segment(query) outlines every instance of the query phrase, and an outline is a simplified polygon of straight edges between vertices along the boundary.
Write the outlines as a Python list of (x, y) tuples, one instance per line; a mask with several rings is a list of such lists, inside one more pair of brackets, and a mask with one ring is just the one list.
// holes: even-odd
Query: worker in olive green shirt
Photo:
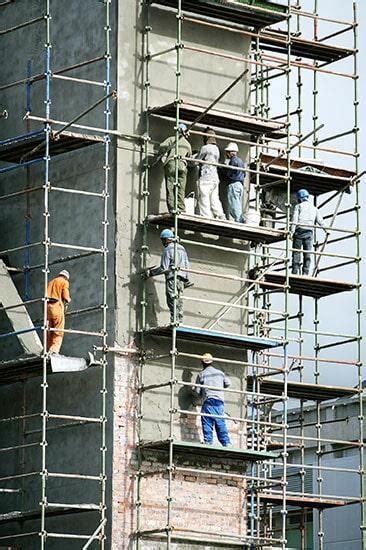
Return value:
[[(166, 196), (168, 211), (173, 214), (174, 208), (174, 195), (176, 171), (176, 165), (175, 158), (176, 150), (175, 145), (176, 139), (175, 135), (167, 138), (164, 142), (160, 144), (159, 152), (162, 156), (163, 161), (166, 186)], [(186, 137), (187, 128), (185, 124), (181, 123), (178, 126), (179, 133), (178, 142), (178, 182), (178, 194), (177, 209), (178, 213), (185, 211), (185, 191), (187, 179), (187, 162), (186, 157), (192, 157), (192, 151), (191, 146)]]

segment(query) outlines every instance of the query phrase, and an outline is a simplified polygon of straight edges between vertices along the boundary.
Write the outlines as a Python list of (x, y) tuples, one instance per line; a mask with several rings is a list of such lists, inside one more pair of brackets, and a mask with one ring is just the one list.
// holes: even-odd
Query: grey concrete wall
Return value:
[[(54, 71), (105, 54), (104, 3), (98, 1), (81, 3), (77, 0), (65, 2), (51, 2), (52, 67)], [(37, 509), (41, 498), (41, 477), (36, 473), (41, 467), (41, 418), (36, 416), (26, 420), (0, 424), (2, 446), (31, 445), (22, 450), (2, 452), (0, 458), (1, 477), (33, 472), (33, 476), (1, 482), (1, 487), (22, 489), (19, 494), (1, 494), (0, 512)], [(99, 475), (101, 468), (100, 425), (56, 420), (49, 420), (47, 437), (47, 470), (54, 472)], [(101, 247), (103, 243), (103, 206), (102, 199), (50, 191), (50, 241), (78, 246)], [(91, 257), (61, 263), (51, 268), (50, 277), (67, 268), (71, 274), (70, 286), (72, 302), (66, 322), (66, 328), (98, 332), (102, 326), (101, 311), (74, 315), (73, 311), (102, 303), (102, 256)], [(100, 368), (93, 368), (83, 373), (59, 374), (48, 377), (48, 409), (50, 413), (98, 417), (102, 415), (100, 390), (102, 382)], [(51, 158), (49, 178), (51, 185), (86, 191), (101, 192), (104, 185), (104, 147), (99, 145)], [(45, 24), (41, 22), (2, 37), (2, 51), (8, 53), (3, 59), (0, 86), (26, 77), (27, 59), (31, 60), (32, 75), (44, 72)], [(51, 118), (68, 122), (103, 96), (104, 88), (53, 79), (51, 87)], [(34, 378), (0, 388), (1, 418), (41, 413), (42, 407), (41, 377)], [(2, 201), (0, 222), (1, 250), (23, 245), (25, 238), (25, 216), (27, 209), (25, 195)], [(47, 497), (50, 502), (69, 503), (100, 503), (100, 481), (49, 479), (47, 485)], [(9, 119), (0, 123), (1, 139), (44, 128), (41, 123), (31, 122), (28, 127), (22, 119), (25, 111), (25, 89), (24, 85), (1, 92), (0, 102), (9, 112)], [(45, 3), (40, 0), (20, 1), (1, 7), (1, 28), (8, 28), (43, 14)], [(98, 514), (88, 513), (47, 520), (46, 529), (50, 531), (91, 534), (98, 524)], [(21, 190), (28, 184), (33, 187), (44, 184), (44, 171), (41, 163), (30, 168), (28, 179), (24, 168), (1, 176), (0, 195)], [(110, 225), (109, 296), (109, 310), (108, 325), (110, 341), (114, 342), (113, 321), (114, 287), (114, 148), (112, 144), (110, 179), (111, 189), (109, 216)], [(30, 194), (31, 242), (43, 241), (43, 192)], [(61, 352), (67, 355), (84, 356), (87, 350), (100, 343), (99, 338), (66, 334)], [(104, 81), (105, 73), (103, 60), (66, 74), (81, 78)], [(33, 115), (44, 117), (44, 80), (31, 85), (31, 106)], [(43, 272), (39, 267), (31, 271), (29, 279), (29, 298), (34, 299), (43, 295)], [(40, 531), (39, 521), (0, 526), (0, 536), (10, 533)], [(21, 351), (14, 338), (1, 340), (0, 360), (15, 358)], [(103, 109), (102, 105), (80, 120), (80, 124), (103, 126)], [(80, 548), (80, 540), (48, 539), (47, 549)], [(76, 254), (75, 249), (54, 247), (50, 252), (50, 261)], [(9, 265), (21, 267), (25, 261), (23, 251), (7, 254)], [(31, 249), (31, 266), (43, 263), (43, 249), (39, 246)], [(40, 303), (28, 308), (34, 324), (41, 324), (42, 310)], [(116, 22), (115, 13), (118, 6), (112, 4), (112, 55), (115, 62)], [(26, 540), (23, 547), (31, 550), (39, 547), (38, 536)], [(13, 279), (19, 291), (23, 296), (23, 276), (14, 274)], [(112, 381), (113, 358), (111, 358), (108, 381)], [(6, 320), (3, 315), (0, 333), (6, 331)], [(112, 395), (110, 391), (108, 414), (111, 418)], [(108, 442), (111, 441), (112, 422), (108, 428)], [(111, 458), (109, 454), (108, 469), (109, 474)], [(111, 73), (115, 87), (115, 73)], [(108, 489), (108, 503), (112, 499)]]
[[(117, 361), (115, 380), (115, 419), (113, 531), (112, 542), (118, 549), (128, 547), (130, 531), (135, 528), (135, 503), (136, 481), (133, 477), (137, 464), (133, 448), (139, 435), (146, 440), (165, 439), (169, 432), (169, 391), (162, 389), (146, 393), (143, 403), (143, 415), (140, 435), (132, 417), (137, 407), (136, 385), (162, 382), (170, 379), (170, 340), (155, 338), (145, 342), (145, 350), (164, 357), (146, 362), (141, 379), (137, 379), (139, 367), (135, 360), (123, 359)], [(142, 221), (143, 158), (140, 145), (127, 138), (120, 138), (117, 145), (116, 246), (116, 340), (121, 346), (137, 343), (136, 330), (140, 325), (142, 280), (138, 274), (141, 268)], [(119, 36), (123, 36), (118, 45), (118, 129), (125, 134), (141, 134), (145, 132), (143, 64), (141, 58), (143, 47), (141, 30), (146, 23), (145, 15), (135, 0), (124, 0), (119, 16)], [(206, 106), (243, 71), (243, 65), (234, 61), (191, 51), (182, 50), (181, 96), (187, 100)], [(200, 246), (205, 243), (244, 250), (244, 243), (210, 236), (181, 232), (180, 236), (187, 250), (192, 269), (245, 276), (246, 261), (243, 255)], [(219, 51), (225, 54), (238, 54), (248, 52), (248, 40), (225, 31), (216, 32), (184, 22), (183, 38), (185, 44)], [(172, 102), (175, 96), (175, 55), (173, 51), (150, 62), (150, 107)], [(242, 284), (202, 275), (192, 275), (195, 286), (185, 293), (185, 298), (223, 302), (232, 300), (242, 289)], [(152, 7), (150, 13), (150, 52), (154, 53), (174, 46), (176, 33), (174, 14)], [(166, 324), (169, 318), (165, 298), (163, 277), (146, 282), (147, 303), (146, 320), (149, 327)], [(184, 322), (195, 327), (208, 327), (222, 310), (222, 306), (184, 299)], [(167, 212), (162, 167), (158, 164), (150, 170), (148, 213)], [(164, 498), (160, 481), (154, 478), (144, 489), (141, 499), (154, 516), (158, 524), (165, 525), (163, 515), (159, 516)], [(201, 437), (200, 419), (180, 412), (175, 418), (174, 432), (177, 439), (199, 441)], [(150, 117), (151, 159), (159, 143), (173, 133), (174, 122)], [(214, 347), (179, 343), (178, 350), (199, 354), (207, 351), (226, 359), (246, 359), (246, 352)], [(246, 332), (245, 316), (242, 310), (232, 308), (215, 328), (238, 333)], [(247, 87), (241, 83), (217, 107), (242, 112), (247, 104)], [(178, 380), (193, 381), (200, 367), (198, 360), (178, 357), (175, 375)], [(159, 229), (148, 228), (148, 264), (158, 264), (161, 252)], [(174, 397), (175, 407), (193, 412), (200, 410), (193, 403), (189, 389), (177, 384)], [(184, 486), (188, 497), (193, 490), (202, 500), (210, 486), (203, 480), (187, 487), (183, 479), (174, 498), (180, 503)], [(245, 389), (245, 370), (224, 363), (222, 367), (232, 379), (232, 388)], [(239, 396), (229, 395), (227, 399), (227, 412), (233, 416), (244, 416), (244, 402)], [(242, 444), (245, 426), (228, 421), (234, 444)], [(191, 167), (188, 177), (187, 193), (195, 189), (197, 170)], [(216, 491), (230, 499), (236, 498), (237, 488)], [(202, 144), (201, 137), (192, 135), (190, 139), (193, 149), (198, 150)], [(207, 507), (197, 504), (195, 510), (201, 521), (208, 521), (202, 515)], [(236, 516), (233, 530), (243, 525)], [(183, 512), (177, 520), (182, 521), (188, 511), (178, 507)], [(244, 159), (247, 155), (247, 148), (241, 148), (240, 153)], [(151, 503), (159, 493), (162, 503)], [(231, 139), (218, 142), (221, 149)], [(206, 125), (198, 125), (196, 130), (203, 130)], [(213, 490), (208, 498), (211, 502)], [(150, 548), (161, 548), (156, 544)]]

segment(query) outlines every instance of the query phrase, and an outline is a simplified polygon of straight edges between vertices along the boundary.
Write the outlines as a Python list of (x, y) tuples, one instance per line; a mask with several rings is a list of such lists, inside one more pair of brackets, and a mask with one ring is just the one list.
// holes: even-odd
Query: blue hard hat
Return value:
[(170, 239), (174, 238), (174, 233), (169, 229), (165, 229), (161, 231), (160, 235), (160, 239)]
[(186, 124), (182, 123), (179, 123), (178, 126), (178, 130), (182, 132), (186, 132), (187, 131), (187, 127)]
[(305, 189), (300, 189), (296, 194), (298, 200), (303, 201), (308, 199), (309, 197), (309, 192)]

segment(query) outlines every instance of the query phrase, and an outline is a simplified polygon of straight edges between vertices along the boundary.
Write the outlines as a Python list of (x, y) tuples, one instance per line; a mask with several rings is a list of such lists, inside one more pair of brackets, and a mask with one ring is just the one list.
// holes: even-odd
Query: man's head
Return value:
[(64, 279), (68, 280), (70, 279), (70, 275), (68, 271), (66, 270), (62, 270), (59, 274), (58, 276), (62, 276)]
[(310, 200), (309, 199), (309, 195), (310, 197), (308, 190), (304, 189), (299, 189), (301, 190), (297, 191), (296, 196), (299, 203)]
[(201, 363), (203, 367), (204, 368), (212, 364), (213, 362), (213, 357), (209, 352), (208, 354), (207, 352), (203, 354), (201, 358)]
[(187, 134), (188, 130), (187, 125), (183, 123), (179, 123), (178, 125), (178, 129), (179, 133), (185, 136)]
[(215, 132), (212, 128), (208, 127), (205, 130), (205, 134), (206, 134), (203, 139), (204, 143), (207, 144), (216, 144), (216, 136)]
[(163, 245), (165, 246), (174, 240), (174, 233), (169, 229), (163, 229), (160, 234), (160, 238), (162, 242)]
[(225, 151), (225, 153), (227, 158), (231, 158), (237, 155), (238, 153), (238, 147), (237, 143), (233, 142), (231, 142), (226, 146)]

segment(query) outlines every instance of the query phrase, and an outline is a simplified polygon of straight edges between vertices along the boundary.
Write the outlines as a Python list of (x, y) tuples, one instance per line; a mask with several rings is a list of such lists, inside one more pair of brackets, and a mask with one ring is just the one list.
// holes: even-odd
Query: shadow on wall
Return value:
[[(198, 429), (196, 416), (184, 413), (180, 413), (180, 421), (179, 421), (181, 441), (200, 441), (200, 433)], [(178, 392), (178, 401), (179, 409), (183, 410), (196, 412), (196, 408), (199, 400), (194, 395), (191, 386), (186, 386), (182, 385)], [(185, 367), (182, 372), (182, 381), (192, 383), (195, 376), (191, 370)]]

